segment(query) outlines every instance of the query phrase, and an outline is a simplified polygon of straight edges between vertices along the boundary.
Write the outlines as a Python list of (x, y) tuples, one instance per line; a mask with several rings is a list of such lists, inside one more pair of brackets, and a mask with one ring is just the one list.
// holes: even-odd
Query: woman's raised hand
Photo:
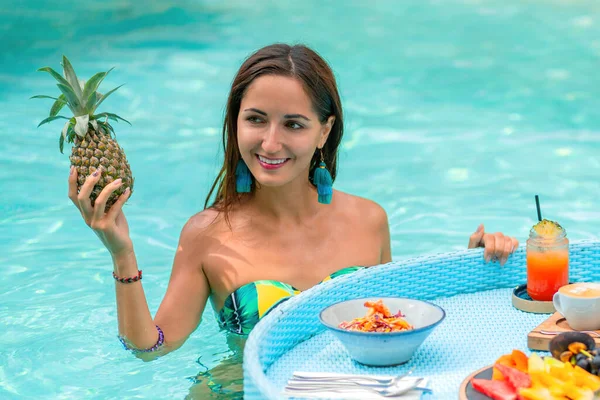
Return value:
[(76, 168), (72, 166), (70, 171), (68, 196), (79, 210), (86, 224), (93, 230), (113, 256), (118, 256), (133, 251), (133, 245), (129, 235), (129, 230), (127, 221), (122, 210), (122, 207), (129, 197), (130, 191), (128, 187), (112, 206), (108, 212), (105, 212), (106, 203), (111, 194), (122, 185), (121, 179), (117, 179), (111, 183), (107, 184), (95, 201), (94, 206), (91, 205), (90, 195), (94, 187), (99, 180), (103, 171), (101, 167), (87, 177), (79, 192), (77, 188), (77, 172)]

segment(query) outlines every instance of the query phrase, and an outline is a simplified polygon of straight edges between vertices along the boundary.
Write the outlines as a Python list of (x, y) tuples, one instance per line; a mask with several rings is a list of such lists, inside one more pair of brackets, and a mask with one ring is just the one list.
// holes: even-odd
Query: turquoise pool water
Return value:
[(116, 112), (134, 124), (115, 126), (136, 177), (136, 191), (126, 208), (150, 306), (154, 313), (164, 293), (179, 232), (187, 218), (199, 210), (220, 161), (220, 126), (229, 84), (241, 61), (254, 49), (275, 41), (308, 43), (326, 57), (337, 74), (347, 118), (337, 188), (379, 201), (390, 215), (394, 259), (464, 248), (471, 232), (483, 221), (487, 230), (508, 232), (523, 241), (536, 217), (533, 196), (540, 193), (544, 216), (562, 222), (572, 240), (598, 238), (600, 183), (600, 7), (596, 1), (452, 0), (352, 2), (264, 1), (250, 6), (247, 1), (150, 1), (60, 2), (3, 0), (0, 15), (0, 289), (0, 398), (112, 399), (147, 398), (183, 398), (191, 391), (189, 378), (204, 370), (196, 361), (198, 357), (210, 369), (232, 356), (209, 308), (200, 326), (181, 349), (155, 362), (144, 364), (123, 351), (116, 337), (116, 314), (109, 256), (66, 197), (68, 158), (58, 152), (59, 122), (37, 129), (36, 124), (47, 115), (50, 103), (29, 96), (58, 93), (50, 77), (34, 70), (46, 64), (58, 69), (62, 53), (68, 56), (81, 76), (116, 67), (102, 87), (127, 84), (105, 103), (104, 110)]

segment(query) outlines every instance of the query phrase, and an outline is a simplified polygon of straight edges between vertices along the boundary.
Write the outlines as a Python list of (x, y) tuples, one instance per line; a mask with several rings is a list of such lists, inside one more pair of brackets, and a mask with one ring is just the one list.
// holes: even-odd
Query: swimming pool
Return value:
[(0, 135), (0, 267), (0, 398), (184, 398), (191, 388), (188, 378), (202, 371), (198, 358), (210, 369), (231, 355), (209, 308), (200, 326), (181, 349), (155, 362), (144, 364), (123, 351), (116, 337), (116, 314), (109, 256), (66, 197), (68, 158), (58, 152), (59, 123), (36, 128), (51, 104), (28, 97), (58, 92), (49, 76), (34, 71), (45, 64), (58, 69), (61, 55), (66, 54), (82, 77), (116, 66), (102, 87), (107, 88), (126, 83), (103, 107), (130, 120), (134, 126), (116, 125), (118, 138), (126, 151), (136, 178), (136, 191), (126, 208), (151, 310), (155, 313), (166, 286), (179, 232), (188, 217), (200, 210), (219, 163), (220, 128), (228, 87), (239, 64), (250, 51), (274, 41), (305, 42), (326, 57), (336, 73), (347, 118), (337, 188), (376, 200), (389, 212), (394, 259), (464, 248), (479, 222), (486, 222), (486, 229), (514, 234), (523, 242), (536, 217), (533, 196), (540, 193), (544, 216), (561, 221), (571, 239), (598, 238), (600, 184), (600, 75), (600, 8), (595, 1), (452, 0), (355, 2), (263, 1), (259, 7), (244, 1), (153, 1), (61, 2), (4, 0), (0, 18)]

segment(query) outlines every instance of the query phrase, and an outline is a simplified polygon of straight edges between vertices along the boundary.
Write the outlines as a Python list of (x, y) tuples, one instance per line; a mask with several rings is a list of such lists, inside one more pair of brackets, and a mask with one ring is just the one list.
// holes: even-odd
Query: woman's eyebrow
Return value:
[[(286, 119), (291, 119), (298, 118), (303, 119), (307, 121), (311, 121), (309, 118), (301, 114), (287, 114), (283, 116)], [(254, 112), (260, 114), (267, 117), (267, 113), (261, 110), (254, 108), (249, 108), (244, 110), (244, 112)]]
[(311, 120), (307, 117), (301, 114), (287, 114), (283, 116), (285, 117), (284, 118), (288, 119), (299, 118), (307, 120), (305, 121), (309, 121)]
[(264, 116), (267, 116), (267, 113), (258, 109), (254, 108), (247, 108), (249, 109), (245, 109), (244, 112), (248, 111), (253, 112), (255, 112)]

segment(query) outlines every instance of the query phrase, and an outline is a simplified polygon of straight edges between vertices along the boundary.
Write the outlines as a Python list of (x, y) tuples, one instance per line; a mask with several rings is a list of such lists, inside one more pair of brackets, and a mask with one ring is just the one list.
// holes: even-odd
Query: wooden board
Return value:
[(487, 379), (491, 379), (492, 375), (492, 367), (488, 366), (481, 369), (473, 373), (466, 378), (461, 384), (459, 390), (459, 400), (490, 400), (490, 398), (474, 390), (470, 382), (472, 378)]
[[(540, 331), (563, 332), (568, 332), (573, 331), (568, 324), (564, 317), (560, 313), (556, 312), (549, 318), (543, 322), (528, 334), (527, 341), (529, 349), (534, 350), (548, 351), (550, 342), (555, 335), (542, 334)], [(600, 337), (593, 337), (598, 347), (600, 345)], [(600, 330), (595, 332), (598, 332), (596, 333), (600, 334)]]

